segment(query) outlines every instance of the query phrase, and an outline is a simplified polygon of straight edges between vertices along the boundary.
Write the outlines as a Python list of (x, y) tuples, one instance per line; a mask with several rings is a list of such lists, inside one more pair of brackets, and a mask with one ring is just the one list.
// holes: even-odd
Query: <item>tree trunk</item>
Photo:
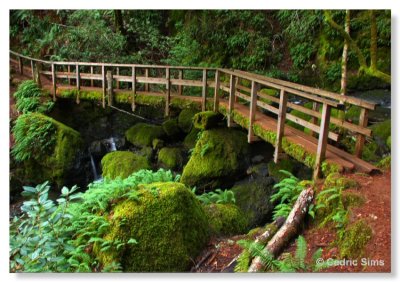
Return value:
[(370, 50), (370, 67), (373, 71), (377, 70), (377, 27), (375, 11), (371, 9), (370, 14), (371, 33)]
[(123, 23), (123, 19), (121, 10), (114, 10), (114, 24), (116, 31), (117, 31), (124, 35), (126, 34), (125, 31)]
[[(274, 257), (277, 257), (282, 249), (298, 232), (305, 216), (307, 214), (308, 208), (313, 199), (314, 192), (312, 188), (307, 188), (301, 192), (298, 198), (285, 223), (284, 224), (268, 243), (264, 250), (269, 253)], [(263, 269), (264, 265), (259, 256), (253, 259), (253, 260), (249, 268), (248, 272), (257, 272)]]
[[(347, 89), (347, 70), (348, 50), (348, 44), (347, 40), (344, 40), (344, 43), (342, 57), (342, 62), (341, 66), (342, 66), (341, 86), (341, 95), (346, 95)], [(345, 23), (345, 32), (350, 35), (350, 10), (346, 10)]]

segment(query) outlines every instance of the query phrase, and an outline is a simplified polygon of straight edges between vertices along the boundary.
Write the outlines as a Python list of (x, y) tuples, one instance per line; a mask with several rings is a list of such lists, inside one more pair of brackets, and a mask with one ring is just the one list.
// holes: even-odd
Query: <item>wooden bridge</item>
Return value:
[[(10, 64), (21, 74), (27, 74), (49, 91), (55, 101), (63, 90), (77, 89), (76, 99), (79, 104), (81, 91), (96, 91), (100, 93), (100, 101), (103, 107), (112, 106), (115, 98), (119, 93), (129, 93), (128, 99), (134, 112), (138, 96), (162, 97), (165, 101), (165, 115), (170, 116), (171, 99), (181, 99), (201, 104), (201, 110), (211, 109), (225, 113), (229, 128), (236, 122), (248, 130), (248, 141), (253, 142), (259, 137), (275, 145), (274, 161), (278, 162), (284, 152), (296, 158), (296, 150), (301, 152), (302, 161), (314, 168), (314, 178), (319, 177), (325, 166), (333, 166), (342, 171), (359, 171), (365, 173), (378, 171), (376, 167), (360, 159), (366, 137), (371, 135), (371, 131), (368, 127), (368, 111), (375, 109), (376, 105), (368, 101), (327, 91), (243, 71), (229, 69), (176, 66), (77, 62), (60, 62), (39, 60), (10, 51)], [(355, 153), (353, 155), (334, 146), (340, 136), (328, 128), (330, 124), (354, 133), (356, 137)], [(331, 117), (331, 109), (344, 110), (344, 104), (360, 107), (359, 125), (335, 117)], [(289, 109), (295, 110), (310, 116), (310, 120), (300, 118), (290, 113)], [(308, 129), (312, 134), (306, 133), (287, 124), (287, 120)], [(276, 95), (270, 95), (260, 90), (267, 87), (269, 92), (276, 90)], [(312, 102), (312, 108), (304, 106), (304, 102)], [(300, 99), (303, 103), (299, 104)]]

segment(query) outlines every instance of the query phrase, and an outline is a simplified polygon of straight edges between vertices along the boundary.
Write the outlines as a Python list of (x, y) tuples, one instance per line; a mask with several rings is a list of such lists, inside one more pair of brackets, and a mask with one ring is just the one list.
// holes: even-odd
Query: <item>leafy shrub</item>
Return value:
[(41, 100), (43, 96), (41, 90), (35, 82), (31, 80), (23, 81), (19, 86), (17, 90), (14, 94), (14, 98), (16, 99), (16, 107), (18, 111), (23, 113), (34, 112), (40, 112), (42, 113), (51, 110), (54, 105), (53, 101), (47, 101), (42, 103)]

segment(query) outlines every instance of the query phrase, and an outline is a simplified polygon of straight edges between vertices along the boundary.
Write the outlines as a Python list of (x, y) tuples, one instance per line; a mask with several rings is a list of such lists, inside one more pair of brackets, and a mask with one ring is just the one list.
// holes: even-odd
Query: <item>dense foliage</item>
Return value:
[[(131, 62), (142, 63), (165, 63), (179, 65), (194, 65), (224, 67), (255, 71), (295, 81), (301, 81), (312, 85), (337, 89), (340, 79), (342, 50), (344, 41), (342, 35), (328, 23), (326, 16), (322, 10), (282, 10), (278, 11), (258, 10), (204, 10), (200, 11), (188, 10), (141, 11), (137, 10), (51, 10), (42, 11), (16, 10), (10, 12), (10, 40), (17, 50), (30, 55), (60, 60)], [(377, 32), (377, 68), (390, 74), (390, 11), (381, 10), (375, 12)], [(355, 11), (351, 11), (351, 37), (360, 49), (366, 60), (370, 60), (371, 35), (370, 37), (371, 21), (368, 11)], [(357, 78), (357, 72), (361, 66), (355, 51), (350, 48), (349, 57), (350, 78)], [(331, 11), (331, 17), (338, 25), (343, 26), (345, 10)], [(348, 87), (359, 87), (357, 79), (352, 79)]]

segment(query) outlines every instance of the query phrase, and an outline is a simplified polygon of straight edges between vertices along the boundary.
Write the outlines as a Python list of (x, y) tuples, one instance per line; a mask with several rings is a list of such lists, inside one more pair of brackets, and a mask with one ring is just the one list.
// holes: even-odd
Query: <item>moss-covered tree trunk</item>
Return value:
[(371, 9), (370, 14), (371, 33), (370, 50), (370, 68), (373, 70), (377, 70), (377, 25), (375, 11)]
[[(341, 83), (341, 95), (346, 95), (347, 89), (347, 70), (348, 50), (348, 41), (344, 40), (341, 69), (342, 70)], [(345, 23), (345, 32), (350, 35), (350, 10), (346, 10)]]

